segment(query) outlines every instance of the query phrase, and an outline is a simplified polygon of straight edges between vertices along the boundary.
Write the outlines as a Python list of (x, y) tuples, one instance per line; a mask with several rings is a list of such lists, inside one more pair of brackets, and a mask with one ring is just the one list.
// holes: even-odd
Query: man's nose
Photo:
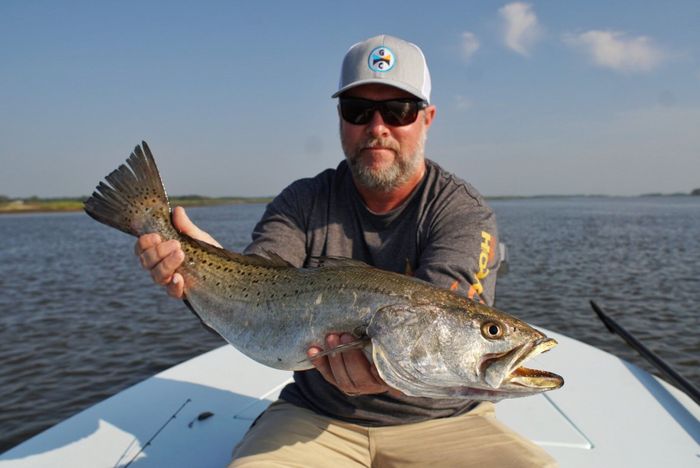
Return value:
[(389, 134), (389, 129), (387, 125), (384, 121), (379, 110), (375, 110), (370, 121), (368, 123), (368, 133), (373, 136), (385, 136)]

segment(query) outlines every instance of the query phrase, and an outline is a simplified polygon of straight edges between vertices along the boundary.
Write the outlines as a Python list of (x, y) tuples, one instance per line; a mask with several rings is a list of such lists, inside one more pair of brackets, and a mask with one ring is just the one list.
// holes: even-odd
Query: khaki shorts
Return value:
[(436, 419), (418, 423), (384, 427), (367, 427), (335, 420), (280, 400), (271, 405), (257, 420), (234, 450), (231, 467), (305, 467), (370, 467), (374, 468), (393, 467), (556, 467), (556, 461), (540, 447), (520, 436), (495, 419), (493, 403), (482, 403), (469, 413), (458, 417)]

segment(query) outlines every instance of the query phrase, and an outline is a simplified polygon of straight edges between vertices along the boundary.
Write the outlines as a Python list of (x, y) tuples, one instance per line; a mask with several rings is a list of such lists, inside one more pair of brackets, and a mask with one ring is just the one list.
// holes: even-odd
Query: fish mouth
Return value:
[(504, 354), (487, 356), (481, 363), (482, 374), (486, 383), (493, 389), (527, 393), (551, 390), (559, 388), (564, 384), (563, 378), (556, 374), (543, 370), (527, 368), (521, 365), (526, 361), (544, 352), (548, 351), (557, 345), (557, 340), (550, 338), (543, 338), (538, 340), (524, 344)]

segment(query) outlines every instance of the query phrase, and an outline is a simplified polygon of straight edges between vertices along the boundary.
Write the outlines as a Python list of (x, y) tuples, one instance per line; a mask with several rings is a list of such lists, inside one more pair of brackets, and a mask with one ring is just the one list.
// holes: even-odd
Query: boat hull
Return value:
[[(0, 455), (0, 468), (72, 466), (76, 467), (123, 466), (135, 461), (141, 467), (225, 466), (230, 459), (232, 449), (256, 417), (278, 394), (291, 377), (291, 373), (262, 366), (226, 345), (162, 372), (76, 415)], [(559, 390), (526, 398), (502, 401), (497, 404), (497, 417), (507, 425), (544, 448), (565, 467), (622, 466), (648, 467), (669, 466), (696, 466), (700, 450), (700, 407), (680, 391), (633, 365), (598, 349), (556, 333), (544, 331), (559, 342), (556, 352), (537, 356), (530, 365), (558, 372), (567, 379), (567, 385)]]

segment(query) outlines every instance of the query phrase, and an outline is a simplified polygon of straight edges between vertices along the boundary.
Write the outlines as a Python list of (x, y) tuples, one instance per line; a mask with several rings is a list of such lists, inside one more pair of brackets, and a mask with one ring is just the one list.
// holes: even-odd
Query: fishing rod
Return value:
[[(192, 401), (189, 397), (149, 439), (138, 451), (122, 468), (128, 468), (139, 456), (153, 441), (169, 423), (173, 421), (184, 407)], [(120, 465), (121, 461), (124, 457), (132, 445), (133, 441), (132, 442), (124, 453), (120, 458), (115, 465), (115, 468), (122, 465)], [(208, 418), (208, 415), (202, 419)]]
[(640, 342), (630, 333), (605, 313), (601, 307), (592, 300), (589, 302), (599, 318), (606, 326), (610, 332), (619, 335), (625, 342), (659, 370), (662, 375), (673, 384), (681, 389), (700, 406), (700, 391), (692, 384), (673, 369), (664, 361)]

